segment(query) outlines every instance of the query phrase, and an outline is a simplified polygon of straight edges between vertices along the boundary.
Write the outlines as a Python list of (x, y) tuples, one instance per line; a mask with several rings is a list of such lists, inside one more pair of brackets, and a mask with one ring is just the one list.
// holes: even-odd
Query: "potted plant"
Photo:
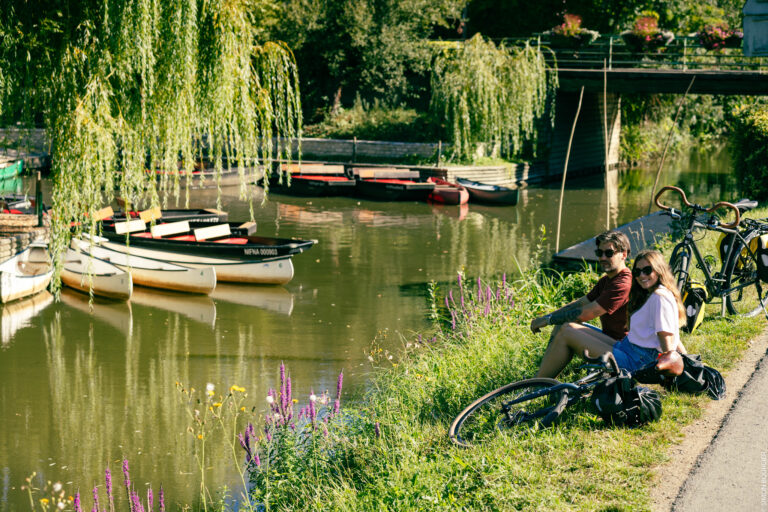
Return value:
[(599, 37), (599, 32), (581, 27), (582, 19), (580, 16), (573, 14), (565, 14), (563, 23), (547, 31), (543, 32), (543, 35), (548, 36), (550, 44), (554, 47), (571, 48), (576, 49), (591, 43)]
[(722, 22), (704, 26), (697, 34), (700, 44), (709, 50), (721, 50), (725, 48), (737, 48), (741, 46), (741, 42), (743, 38), (743, 32), (739, 30), (731, 30)]
[(651, 54), (663, 52), (666, 46), (670, 44), (674, 39), (672, 32), (666, 31), (659, 29), (658, 24), (659, 15), (652, 11), (646, 11), (637, 17), (631, 29), (621, 33), (622, 38), (629, 51), (636, 54)]

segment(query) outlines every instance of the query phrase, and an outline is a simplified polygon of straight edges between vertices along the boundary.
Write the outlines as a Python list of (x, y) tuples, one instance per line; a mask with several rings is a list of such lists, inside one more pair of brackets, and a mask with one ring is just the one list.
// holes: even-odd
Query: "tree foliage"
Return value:
[(499, 47), (477, 35), (465, 43), (445, 48), (434, 60), (432, 80), (432, 110), (435, 116), (445, 121), (455, 155), (462, 159), (471, 159), (478, 143), (487, 143), (498, 147), (504, 156), (516, 155), (523, 147), (524, 142), (535, 136), (538, 120), (548, 112), (553, 115), (554, 90), (557, 86), (557, 73), (548, 73), (544, 57), (539, 49), (527, 45), (521, 48)]
[[(94, 212), (112, 200), (115, 189), (129, 204), (139, 202), (155, 205), (170, 196), (179, 199), (179, 168), (191, 170), (195, 162), (204, 158), (220, 171), (225, 164), (239, 166), (243, 183), (255, 179), (261, 164), (268, 171), (274, 149), (284, 155), (288, 147), (272, 148), (273, 138), (300, 137), (301, 117), (297, 69), (292, 52), (285, 44), (257, 41), (261, 3), (255, 0), (74, 0), (40, 10), (36, 19), (18, 20), (14, 29), (4, 32), (4, 60), (12, 72), (5, 95), (14, 117), (23, 117), (26, 108), (31, 119), (40, 111), (52, 146), (54, 186), (53, 253), (59, 266), (69, 238), (70, 224), (89, 218), (91, 233), (95, 232)], [(33, 44), (35, 28), (44, 24), (52, 27), (41, 45)], [(155, 172), (146, 172), (147, 166), (158, 171), (161, 178), (156, 186)], [(24, 4), (25, 16), (34, 16)], [(28, 58), (18, 60), (25, 50)]]

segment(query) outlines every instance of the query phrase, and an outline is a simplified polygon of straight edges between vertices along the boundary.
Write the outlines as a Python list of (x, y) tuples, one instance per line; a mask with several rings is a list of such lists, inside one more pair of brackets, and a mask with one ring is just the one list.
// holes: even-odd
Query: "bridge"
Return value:
[(768, 59), (761, 57), (745, 57), (739, 48), (706, 49), (697, 38), (689, 36), (676, 38), (669, 44), (652, 53), (637, 53), (630, 50), (619, 35), (606, 35), (581, 48), (566, 48), (554, 46), (544, 35), (534, 37), (504, 40), (517, 46), (526, 42), (544, 48), (550, 64), (557, 69), (561, 91), (579, 91), (582, 85), (587, 92), (602, 92), (605, 77), (608, 92), (623, 93), (684, 93), (695, 75), (690, 94), (761, 95), (768, 95)]

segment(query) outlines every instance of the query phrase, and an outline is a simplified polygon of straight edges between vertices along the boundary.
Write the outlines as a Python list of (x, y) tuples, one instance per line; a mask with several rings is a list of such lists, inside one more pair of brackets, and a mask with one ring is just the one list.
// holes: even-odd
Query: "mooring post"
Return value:
[(437, 152), (436, 163), (436, 167), (439, 167), (441, 162), (442, 142), (438, 140)]
[(355, 163), (356, 163), (357, 146), (357, 138), (355, 135), (353, 138), (352, 158), (352, 162)]
[(559, 252), (559, 241), (561, 224), (562, 210), (566, 177), (572, 142), (581, 108), (584, 90), (584, 86), (581, 85), (579, 100), (567, 148), (564, 166), (564, 170), (562, 178), (557, 222), (556, 243), (555, 253)]
[(42, 228), (43, 224), (43, 203), (42, 196), (41, 175), (41, 171), (37, 171), (36, 181), (35, 202), (36, 213), (38, 218), (37, 226)]

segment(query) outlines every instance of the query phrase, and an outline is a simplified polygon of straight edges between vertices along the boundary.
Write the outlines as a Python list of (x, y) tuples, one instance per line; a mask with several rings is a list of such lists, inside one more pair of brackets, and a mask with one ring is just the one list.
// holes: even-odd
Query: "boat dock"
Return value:
[[(641, 250), (653, 248), (657, 243), (667, 237), (671, 230), (671, 217), (664, 212), (657, 211), (616, 228), (616, 229), (628, 236), (630, 243), (630, 258)], [(553, 261), (560, 263), (582, 263), (580, 262), (594, 263), (598, 261), (594, 252), (596, 247), (595, 242), (596, 236), (556, 253), (553, 257)]]

